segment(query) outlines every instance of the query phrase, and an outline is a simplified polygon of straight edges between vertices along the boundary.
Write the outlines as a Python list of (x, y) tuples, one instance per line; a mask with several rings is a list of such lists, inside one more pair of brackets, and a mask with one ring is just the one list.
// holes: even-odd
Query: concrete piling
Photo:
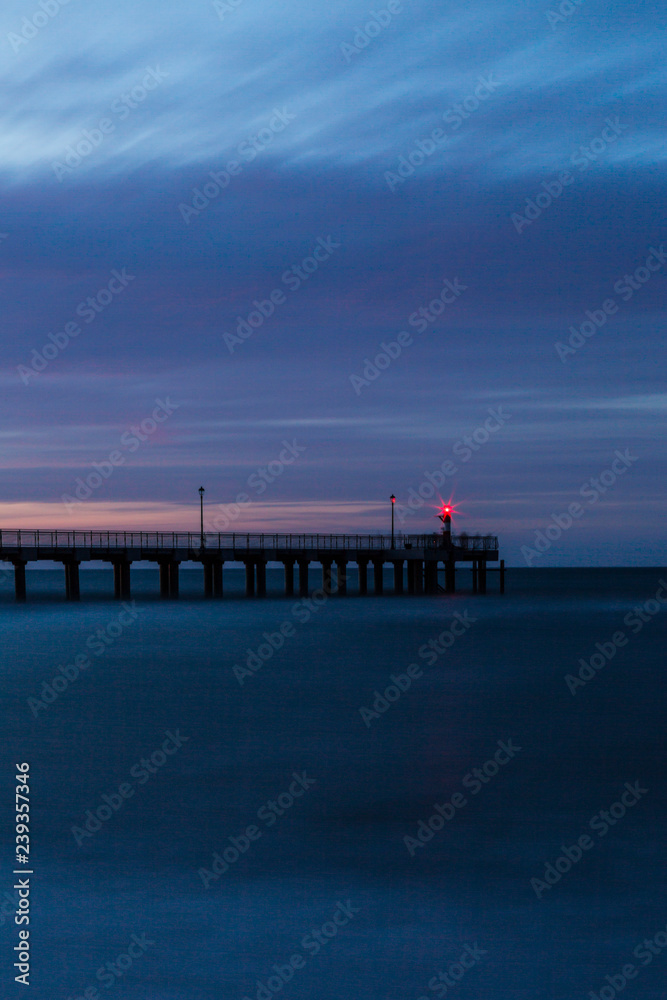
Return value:
[(25, 602), (27, 597), (26, 578), (26, 562), (20, 561), (16, 561), (12, 564), (14, 565), (15, 587), (15, 596), (17, 602)]
[(298, 559), (299, 575), (299, 596), (303, 597), (308, 595), (309, 589), (309, 560), (303, 559)]
[(285, 586), (285, 596), (294, 596), (294, 560), (286, 559), (284, 562)]
[(208, 598), (213, 598), (213, 564), (209, 561), (205, 561), (203, 565), (204, 573), (204, 596)]
[(359, 595), (366, 595), (368, 592), (368, 560), (359, 558), (358, 563), (359, 591)]
[(255, 574), (254, 561), (249, 559), (245, 561), (245, 588), (246, 596), (254, 596), (255, 592)]
[(347, 562), (343, 560), (339, 560), (336, 564), (337, 570), (337, 593), (341, 596), (345, 596), (347, 593)]

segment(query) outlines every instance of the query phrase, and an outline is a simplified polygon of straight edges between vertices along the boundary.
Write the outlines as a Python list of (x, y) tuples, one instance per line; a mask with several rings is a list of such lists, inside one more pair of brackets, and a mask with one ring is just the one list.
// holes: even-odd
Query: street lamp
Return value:
[(200, 545), (202, 549), (205, 547), (204, 530), (204, 524), (203, 505), (205, 489), (203, 486), (199, 488), (200, 502)]
[(396, 500), (396, 497), (392, 494), (390, 498), (391, 504), (391, 545), (392, 551), (394, 548), (394, 508)]

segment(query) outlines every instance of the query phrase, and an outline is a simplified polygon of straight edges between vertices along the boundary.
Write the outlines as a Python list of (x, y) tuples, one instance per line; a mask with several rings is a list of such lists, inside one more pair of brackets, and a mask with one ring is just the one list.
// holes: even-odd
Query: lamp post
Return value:
[(391, 504), (391, 545), (392, 551), (395, 547), (394, 540), (394, 506), (396, 501), (396, 497), (392, 494), (390, 498)]
[(200, 545), (202, 550), (205, 546), (204, 531), (204, 524), (203, 505), (205, 489), (203, 486), (199, 488), (200, 502)]

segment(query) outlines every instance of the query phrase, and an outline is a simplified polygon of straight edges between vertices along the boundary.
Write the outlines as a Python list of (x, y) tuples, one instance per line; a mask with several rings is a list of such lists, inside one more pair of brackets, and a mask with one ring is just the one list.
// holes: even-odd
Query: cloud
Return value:
[[(122, 430), (145, 415), (156, 397), (170, 394), (182, 404), (172, 423), (108, 483), (107, 514), (128, 524), (139, 508), (186, 503), (201, 472), (217, 497), (236, 495), (251, 469), (269, 461), (284, 435), (304, 437), (308, 456), (276, 485), (275, 504), (312, 501), (359, 505), (364, 499), (409, 490), (500, 402), (517, 412), (503, 435), (461, 470), (454, 487), (485, 525), (492, 525), (496, 502), (540, 517), (548, 504), (603, 467), (610, 446), (646, 443), (665, 404), (655, 356), (664, 328), (662, 272), (653, 276), (565, 366), (553, 346), (614, 292), (614, 283), (667, 239), (655, 206), (665, 203), (663, 54), (650, 5), (612, 11), (599, 0), (587, 0), (566, 23), (550, 27), (547, 4), (405, 5), (397, 18), (346, 62), (341, 49), (369, 19), (368, 7), (358, 0), (317, 8), (303, 0), (245, 0), (221, 20), (213, 5), (121, 1), (102, 11), (72, 0), (15, 52), (9, 39), (38, 6), (11, 0), (0, 16), (6, 58), (0, 71), (7, 104), (0, 154), (5, 193), (0, 220), (0, 286), (3, 296), (0, 367), (4, 499), (55, 504), (72, 479), (110, 451)], [(412, 345), (358, 397), (348, 379), (403, 330), (412, 334)], [(626, 486), (640, 519), (654, 516), (652, 477), (664, 462), (664, 447), (655, 443), (650, 473), (639, 467)], [(224, 340), (277, 288), (286, 301), (231, 355)], [(106, 116), (115, 127), (59, 181), (52, 165)], [(446, 278), (463, 282), (467, 292), (421, 334), (413, 318), (439, 295)], [(232, 159), (243, 168), (186, 226), (181, 210)], [(91, 323), (77, 311), (123, 267), (136, 277)], [(77, 318), (82, 331), (25, 385), (18, 374)], [(329, 236), (341, 245), (292, 292), (283, 278)], [(391, 191), (386, 179), (438, 127), (445, 139)], [(248, 156), (238, 150), (270, 121), (276, 107), (295, 117)], [(353, 506), (337, 523), (383, 524), (382, 515)], [(540, 194), (542, 209), (519, 233), (511, 219)], [(566, 169), (575, 179), (546, 205), (545, 186)], [(151, 67), (164, 73), (155, 88), (131, 97)], [(596, 532), (611, 531), (617, 512), (599, 505)], [(474, 108), (480, 76), (499, 82)], [(609, 118), (621, 124), (614, 140), (599, 140)], [(591, 151), (582, 169), (572, 159), (583, 146)]]

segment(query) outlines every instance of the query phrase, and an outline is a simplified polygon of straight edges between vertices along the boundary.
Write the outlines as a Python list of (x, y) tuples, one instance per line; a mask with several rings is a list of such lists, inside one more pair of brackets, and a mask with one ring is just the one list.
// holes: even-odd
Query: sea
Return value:
[[(266, 598), (245, 598), (243, 571), (226, 568), (223, 600), (204, 599), (201, 570), (182, 570), (180, 599), (160, 600), (157, 570), (132, 567), (132, 598), (115, 602), (109, 569), (81, 570), (81, 602), (66, 603), (63, 569), (28, 571), (28, 602), (17, 606), (8, 574), (0, 582), (2, 735), (0, 777), (0, 996), (52, 1000), (404, 1000), (439, 997), (479, 1000), (663, 1000), (667, 995), (665, 664), (667, 569), (507, 569), (505, 595), (490, 573), (487, 595), (473, 595), (469, 573), (460, 572), (456, 595), (394, 596), (387, 573), (384, 596), (358, 596), (353, 572), (347, 596), (323, 593), (321, 574), (311, 570), (309, 597), (284, 597), (280, 568), (269, 568)], [(16, 795), (29, 801), (28, 841), (16, 849)]]

